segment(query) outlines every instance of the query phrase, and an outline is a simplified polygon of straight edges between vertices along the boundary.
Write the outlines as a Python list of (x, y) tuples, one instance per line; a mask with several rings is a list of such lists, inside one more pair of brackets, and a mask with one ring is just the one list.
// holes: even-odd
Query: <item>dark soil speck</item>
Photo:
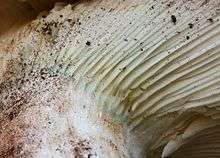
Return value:
[(191, 23), (187, 24), (189, 25), (189, 28), (193, 28), (194, 25)]
[(87, 46), (90, 46), (91, 44), (90, 40), (89, 42), (88, 40), (86, 43)]
[(212, 18), (210, 18), (206, 19), (210, 22), (214, 22)]
[(171, 15), (171, 19), (174, 24), (176, 24), (177, 20), (175, 15)]

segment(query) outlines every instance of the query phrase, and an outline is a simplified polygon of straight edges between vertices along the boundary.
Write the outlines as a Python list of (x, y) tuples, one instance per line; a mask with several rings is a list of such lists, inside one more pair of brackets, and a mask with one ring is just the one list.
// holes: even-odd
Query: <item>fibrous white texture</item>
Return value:
[(220, 123), (219, 119), (220, 91), (220, 10), (220, 3), (216, 0), (208, 0), (192, 1), (182, 0), (178, 1), (146, 0), (106, 0), (100, 1), (82, 2), (70, 5), (58, 4), (46, 15), (42, 12), (37, 19), (17, 30), (8, 38), (1, 37), (2, 45), (0, 55), (0, 105), (1, 109), (0, 124), (0, 136), (3, 141), (0, 142), (0, 155), (7, 157), (13, 156), (40, 157), (146, 157), (203, 158), (214, 158), (220, 156)]

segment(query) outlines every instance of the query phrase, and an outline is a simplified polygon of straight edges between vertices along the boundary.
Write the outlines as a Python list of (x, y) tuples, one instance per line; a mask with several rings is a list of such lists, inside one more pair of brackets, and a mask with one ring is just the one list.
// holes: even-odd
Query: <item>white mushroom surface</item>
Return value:
[(220, 30), (220, 0), (97, 0), (85, 1), (21, 0), (1, 0), (0, 5), (0, 49), (0, 158), (103, 158), (220, 158)]

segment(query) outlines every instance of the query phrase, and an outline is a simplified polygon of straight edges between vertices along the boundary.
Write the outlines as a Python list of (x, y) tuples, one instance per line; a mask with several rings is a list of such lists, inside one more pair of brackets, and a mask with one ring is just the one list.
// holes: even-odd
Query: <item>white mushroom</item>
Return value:
[(196, 1), (176, 0), (172, 1), (168, 0), (126, 0), (76, 1), (65, 1), (59, 2), (51, 0), (16, 0), (2, 0), (0, 4), (0, 12), (2, 16), (0, 22), (0, 157), (6, 158), (17, 157), (51, 158), (92, 157), (109, 158), (124, 157), (139, 158), (143, 157), (154, 158), (164, 157), (181, 158), (213, 158), (220, 157), (220, 115), (219, 111), (220, 99), (220, 4), (218, 0), (200, 0)]

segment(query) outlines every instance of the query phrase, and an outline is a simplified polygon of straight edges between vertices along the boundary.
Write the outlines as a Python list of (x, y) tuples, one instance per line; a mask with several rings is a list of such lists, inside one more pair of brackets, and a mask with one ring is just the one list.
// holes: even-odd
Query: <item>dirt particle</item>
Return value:
[(189, 40), (191, 38), (188, 36), (186, 36), (186, 39)]
[(100, 8), (102, 9), (100, 10), (105, 11), (105, 8), (103, 7)]
[(78, 24), (79, 25), (81, 25), (80, 19), (77, 18), (76, 21)]
[(175, 15), (171, 15), (171, 19), (174, 24), (176, 24), (177, 20)]
[(213, 22), (215, 21), (211, 18), (208, 18), (207, 20), (212, 23)]
[(43, 27), (41, 28), (42, 32), (42, 33), (46, 34), (51, 35), (52, 33), (51, 23), (45, 23)]
[(122, 71), (125, 71), (126, 69), (126, 67), (124, 67), (123, 66)]
[(90, 46), (91, 44), (90, 40), (89, 42), (88, 40), (86, 43), (87, 46)]
[(195, 26), (191, 23), (187, 24), (189, 25), (189, 29), (190, 27), (191, 29)]

